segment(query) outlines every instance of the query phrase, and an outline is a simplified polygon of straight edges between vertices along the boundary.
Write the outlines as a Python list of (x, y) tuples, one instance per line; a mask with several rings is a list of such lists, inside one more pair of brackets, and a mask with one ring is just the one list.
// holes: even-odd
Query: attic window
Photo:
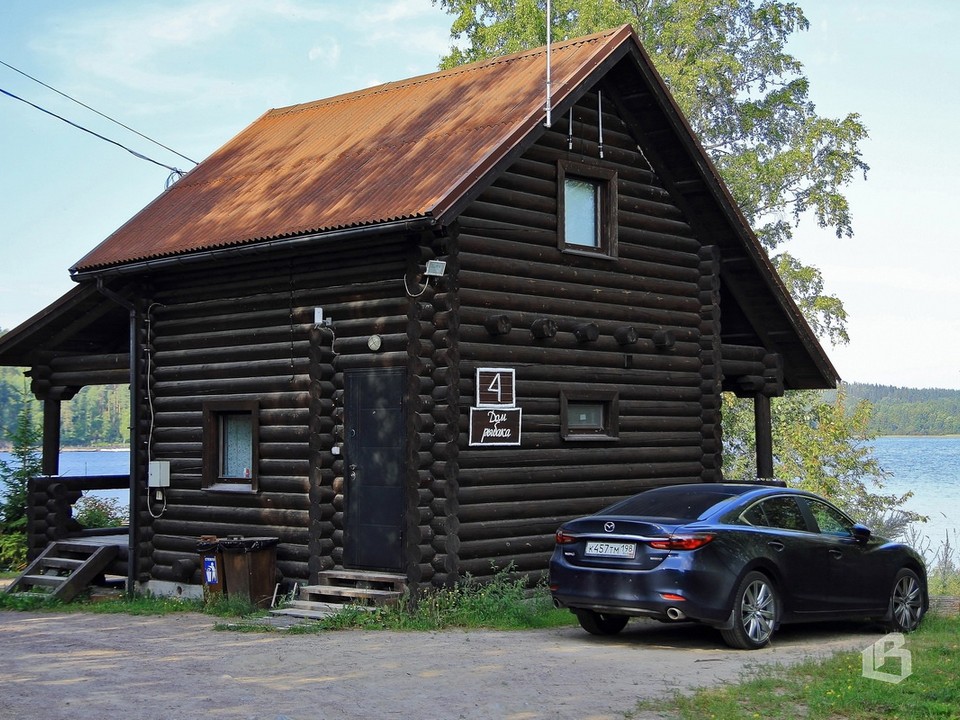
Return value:
[(608, 169), (584, 164), (560, 161), (558, 165), (558, 242), (560, 250), (564, 252), (617, 257), (617, 172)]

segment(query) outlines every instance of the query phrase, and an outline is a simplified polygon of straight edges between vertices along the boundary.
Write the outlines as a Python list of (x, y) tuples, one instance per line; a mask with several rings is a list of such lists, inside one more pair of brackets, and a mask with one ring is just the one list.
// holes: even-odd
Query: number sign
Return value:
[(515, 370), (503, 368), (476, 368), (476, 406), (480, 408), (511, 408), (516, 406), (515, 381)]

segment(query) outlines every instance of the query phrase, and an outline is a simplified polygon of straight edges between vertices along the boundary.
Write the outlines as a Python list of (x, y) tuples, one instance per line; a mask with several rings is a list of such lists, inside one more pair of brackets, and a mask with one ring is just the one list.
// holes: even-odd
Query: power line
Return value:
[(0, 59), (0, 64), (12, 70), (71, 101), (85, 108), (156, 145), (196, 165), (198, 162), (149, 137), (138, 131), (82, 102), (42, 81), (20, 69)]
[(162, 163), (132, 149), (116, 141), (99, 134), (67, 119), (53, 112), (20, 97), (0, 87), (0, 93), (22, 102), (38, 110), (54, 117), (78, 129), (88, 133), (98, 138), (121, 148), (138, 158), (147, 161), (171, 171), (171, 173), (183, 174), (183, 172), (177, 168)]

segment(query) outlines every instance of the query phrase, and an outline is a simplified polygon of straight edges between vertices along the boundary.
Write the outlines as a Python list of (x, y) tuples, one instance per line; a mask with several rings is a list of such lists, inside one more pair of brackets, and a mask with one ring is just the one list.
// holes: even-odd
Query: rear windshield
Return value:
[(719, 487), (713, 486), (700, 487), (678, 486), (650, 490), (608, 507), (598, 514), (611, 514), (692, 520), (696, 519), (713, 506), (739, 493)]

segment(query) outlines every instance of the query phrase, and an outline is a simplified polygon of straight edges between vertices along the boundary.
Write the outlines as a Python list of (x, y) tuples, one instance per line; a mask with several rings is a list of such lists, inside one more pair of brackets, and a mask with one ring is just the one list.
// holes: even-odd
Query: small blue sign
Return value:
[(215, 585), (219, 584), (218, 572), (216, 558), (214, 557), (205, 557), (203, 560), (205, 582), (209, 585)]

